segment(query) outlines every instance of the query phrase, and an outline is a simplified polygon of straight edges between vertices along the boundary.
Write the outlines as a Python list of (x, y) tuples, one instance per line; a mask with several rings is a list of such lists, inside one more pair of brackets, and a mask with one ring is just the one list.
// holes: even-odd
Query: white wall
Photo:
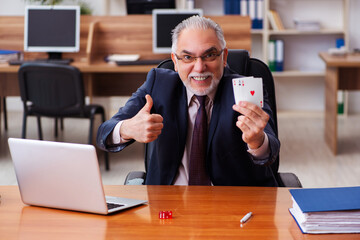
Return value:
[[(324, 82), (322, 78), (306, 79), (293, 78), (291, 79), (276, 79), (276, 87), (278, 102), (278, 110), (297, 110), (320, 111), (324, 111)], [(125, 0), (86, 0), (93, 10), (93, 15), (104, 15), (108, 8), (109, 15), (122, 15), (126, 14)], [(356, 48), (360, 48), (360, 32), (358, 26), (360, 19), (360, 0), (350, 0), (349, 19), (349, 28), (350, 50)], [(0, 16), (23, 15), (24, 8), (25, 4), (25, 0), (0, 0)], [(195, 7), (203, 7), (205, 15), (221, 15), (223, 12), (223, 0), (196, 0)], [(349, 93), (349, 113), (360, 113), (360, 92), (354, 91)], [(329, 4), (329, 10), (317, 12), (320, 14), (328, 14), (322, 17), (322, 19), (326, 18), (331, 19), (331, 12), (337, 10), (336, 4)], [(324, 65), (322, 61), (314, 58), (309, 66), (320, 69), (324, 69)], [(271, 0), (281, 8), (288, 0)], [(295, 64), (295, 58), (292, 52), (286, 64)], [(177, 0), (177, 6), (184, 7), (184, 0)], [(311, 0), (304, 0), (302, 4), (308, 4), (312, 2)], [(11, 99), (8, 100), (10, 106), (8, 106), (9, 110), (12, 108)], [(318, 39), (314, 39), (315, 44), (321, 44)], [(340, 19), (336, 19), (331, 21), (340, 22)], [(323, 49), (328, 49), (327, 44), (325, 44)], [(301, 59), (301, 53), (296, 57)], [(306, 46), (305, 42), (300, 48)], [(72, 0), (64, 0), (68, 3)], [(294, 16), (283, 16), (287, 18)], [(311, 38), (307, 40), (305, 41), (311, 41)], [(335, 2), (332, 0), (328, 2)]]

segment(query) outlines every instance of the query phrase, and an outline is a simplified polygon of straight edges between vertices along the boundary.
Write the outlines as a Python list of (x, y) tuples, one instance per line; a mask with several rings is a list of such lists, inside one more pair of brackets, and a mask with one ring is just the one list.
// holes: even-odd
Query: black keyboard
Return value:
[(108, 203), (107, 201), (107, 204), (108, 210), (112, 210), (111, 209), (124, 206), (125, 205), (113, 203)]
[(116, 61), (116, 64), (119, 65), (157, 65), (163, 61), (165, 59), (143, 59), (145, 60), (128, 61)]
[(11, 60), (7, 63), (9, 63), (9, 65), (21, 65), (25, 63), (50, 63), (57, 64), (68, 65), (73, 61), (70, 59), (43, 59), (39, 60)]

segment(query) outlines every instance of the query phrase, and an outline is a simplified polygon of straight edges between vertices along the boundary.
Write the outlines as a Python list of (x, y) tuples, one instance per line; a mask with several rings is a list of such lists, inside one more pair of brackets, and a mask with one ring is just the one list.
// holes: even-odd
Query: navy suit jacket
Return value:
[[(106, 145), (106, 139), (111, 136), (112, 131), (118, 122), (133, 117), (146, 103), (145, 95), (149, 94), (153, 100), (153, 106), (150, 112), (160, 114), (163, 118), (163, 127), (162, 132), (156, 140), (146, 145), (145, 163), (146, 173), (146, 179), (145, 184), (152, 185), (169, 185), (173, 183), (182, 159), (186, 142), (188, 119), (187, 93), (178, 73), (167, 69), (156, 68), (150, 71), (144, 84), (136, 91), (122, 108), (109, 120), (103, 123), (99, 128), (97, 136), (97, 144), (100, 148), (112, 152), (120, 151), (134, 141), (119, 145)], [(270, 147), (270, 157), (260, 161), (254, 160), (247, 150), (247, 145), (242, 139), (242, 132), (236, 125), (237, 118), (240, 114), (232, 109), (234, 102), (234, 97), (231, 79), (242, 76), (236, 74), (226, 67), (222, 78), (219, 84), (214, 100), (211, 120), (209, 126), (207, 149), (206, 168), (214, 185), (246, 186), (278, 186), (276, 179), (278, 173), (272, 171), (270, 166), (276, 159), (279, 153), (280, 143), (269, 123), (264, 130), (268, 135)], [(269, 121), (273, 121), (265, 89), (264, 90), (264, 110), (271, 116)]]

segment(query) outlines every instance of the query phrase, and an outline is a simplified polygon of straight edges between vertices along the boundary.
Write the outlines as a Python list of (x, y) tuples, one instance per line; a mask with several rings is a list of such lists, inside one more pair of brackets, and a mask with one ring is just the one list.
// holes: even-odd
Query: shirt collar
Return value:
[[(193, 96), (195, 95), (191, 90), (186, 87), (187, 96), (187, 100), (188, 106), (189, 106)], [(213, 101), (215, 96), (216, 90), (215, 88), (215, 90), (211, 92), (208, 94), (207, 95), (212, 103)]]

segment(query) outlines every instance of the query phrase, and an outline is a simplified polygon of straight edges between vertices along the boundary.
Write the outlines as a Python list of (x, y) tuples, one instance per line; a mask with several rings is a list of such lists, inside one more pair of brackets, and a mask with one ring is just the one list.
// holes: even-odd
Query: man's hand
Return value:
[(269, 115), (259, 107), (251, 102), (241, 101), (237, 104), (233, 105), (233, 110), (234, 110), (242, 114), (238, 118), (236, 125), (243, 133), (242, 137), (244, 142), (246, 142), (251, 149), (256, 149), (260, 147), (263, 143), (265, 136), (264, 129), (269, 119)]
[(133, 118), (125, 120), (124, 121), (120, 129), (120, 136), (124, 139), (133, 139), (139, 142), (146, 143), (151, 142), (157, 139), (160, 134), (163, 127), (163, 117), (158, 114), (150, 114), (151, 109), (153, 105), (153, 101), (150, 95), (146, 95), (146, 104)]

